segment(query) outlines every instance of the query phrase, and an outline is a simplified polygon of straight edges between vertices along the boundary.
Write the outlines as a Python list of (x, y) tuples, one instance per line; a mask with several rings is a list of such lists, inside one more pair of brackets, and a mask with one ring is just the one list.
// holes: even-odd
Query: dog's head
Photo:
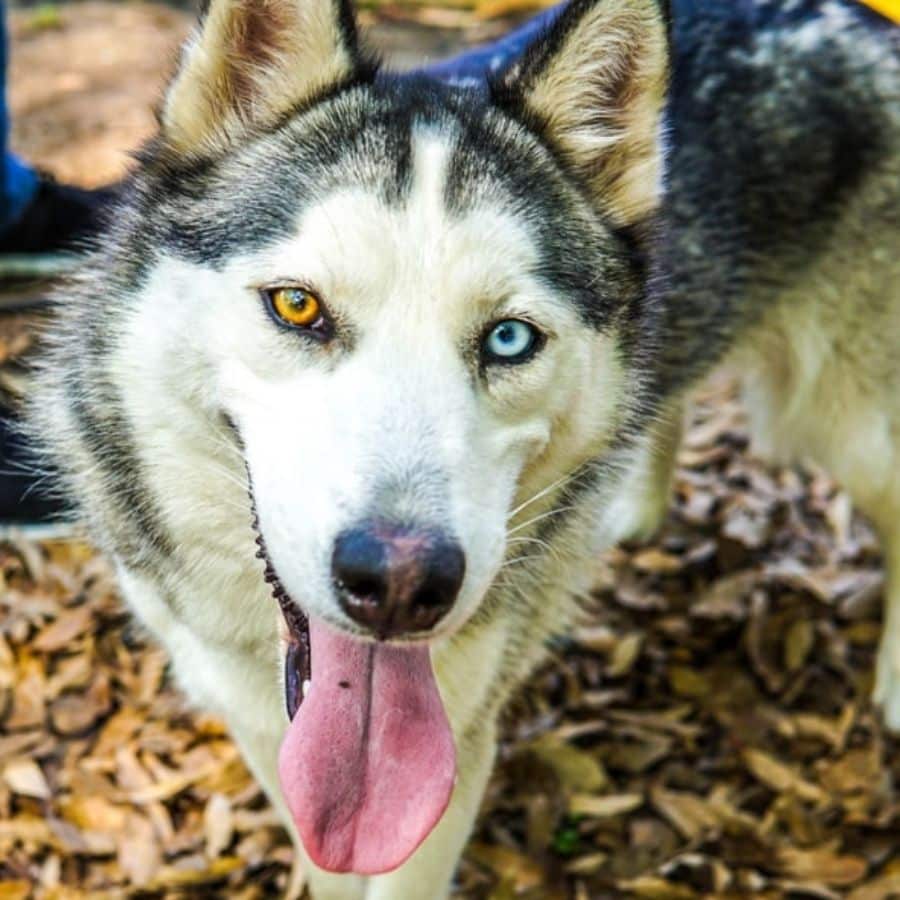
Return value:
[(395, 866), (415, 848), (442, 812), (453, 781), (453, 748), (428, 659), (428, 643), (457, 631), (476, 613), (509, 556), (545, 552), (539, 527), (565, 508), (565, 479), (621, 442), (639, 398), (653, 311), (645, 254), (663, 182), (660, 124), (668, 67), (665, 18), (658, 0), (579, 0), (487, 89), (454, 87), (419, 76), (380, 75), (358, 47), (353, 17), (343, 0), (214, 0), (185, 53), (162, 110), (161, 132), (138, 181), (139, 238), (159, 248), (123, 330), (122, 356), (145, 359), (157, 390), (190, 410), (193, 423), (228, 419), (244, 457), (265, 556), (289, 620), (288, 706), (295, 712), (309, 674), (305, 613), (312, 642), (311, 685), (282, 751), (283, 785), (310, 854), (327, 868), (375, 872)]

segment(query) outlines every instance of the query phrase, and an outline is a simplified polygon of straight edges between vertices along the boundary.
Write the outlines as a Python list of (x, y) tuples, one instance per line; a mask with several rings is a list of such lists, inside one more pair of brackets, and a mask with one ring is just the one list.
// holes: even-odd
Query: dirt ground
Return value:
[(13, 127), (12, 141), (15, 151), (64, 180), (94, 186), (120, 178), (129, 162), (128, 154), (152, 134), (155, 123), (153, 109), (160, 95), (162, 82), (175, 63), (178, 45), (191, 19), (184, 13), (166, 7), (137, 4), (118, 5), (90, 2), (62, 7), (42, 7), (13, 14), (9, 82)]
[[(876, 900), (900, 896), (900, 808), (895, 791), (900, 755), (869, 703), (883, 582), (875, 540), (844, 494), (814, 467), (771, 468), (748, 450), (741, 407), (724, 380), (700, 397), (680, 460), (673, 510), (655, 542), (621, 548), (598, 560), (596, 586), (578, 629), (554, 643), (553, 658), (509, 710), (499, 764), (458, 877), (457, 897), (467, 900), (740, 897)], [(0, 542), (0, 899), (107, 897), (272, 897), (285, 888), (290, 864), (290, 844), (218, 721), (190, 711), (166, 677), (166, 659), (127, 619), (108, 568), (84, 543)], [(37, 8), (14, 15), (12, 91), (16, 148), (63, 178), (96, 185), (121, 176), (131, 152), (153, 129), (152, 108), (188, 22), (185, 13), (156, 5), (91, 3)], [(467, 10), (424, 7), (403, 24), (396, 8), (367, 12), (381, 43), (407, 63), (424, 48), (431, 56), (503, 26), (478, 23)]]
[[(164, 84), (176, 66), (179, 45), (191, 26), (193, 15), (172, 7), (136, 2), (119, 4), (90, 1), (62, 6), (42, 6), (13, 12), (11, 26), (10, 106), (13, 118), (12, 145), (17, 152), (62, 179), (93, 187), (120, 178), (126, 170), (133, 151), (155, 131), (154, 112)], [(462, 44), (486, 39), (506, 29), (504, 21), (483, 22), (465, 10), (423, 7), (412, 13), (385, 4), (376, 13), (364, 10), (360, 17), (374, 43), (392, 64), (405, 68), (420, 60), (441, 58)]]

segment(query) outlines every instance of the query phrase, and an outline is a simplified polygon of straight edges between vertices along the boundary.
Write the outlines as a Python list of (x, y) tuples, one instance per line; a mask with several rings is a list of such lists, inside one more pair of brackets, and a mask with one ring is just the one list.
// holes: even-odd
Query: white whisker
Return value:
[(554, 508), (532, 518), (518, 525), (507, 532), (507, 536), (509, 537), (543, 520), (562, 513), (575, 510), (575, 506), (568, 505)]
[(572, 472), (561, 476), (537, 492), (513, 509), (507, 516), (507, 522), (528, 506), (544, 497), (556, 488), (560, 488), (566, 483), (576, 476), (577, 472)]

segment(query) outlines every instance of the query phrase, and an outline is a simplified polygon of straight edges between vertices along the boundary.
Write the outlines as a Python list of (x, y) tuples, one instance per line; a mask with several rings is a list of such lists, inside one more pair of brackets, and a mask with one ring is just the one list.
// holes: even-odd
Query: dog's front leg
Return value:
[(458, 777), (449, 806), (438, 825), (407, 863), (392, 873), (371, 878), (364, 900), (444, 900), (449, 894), (450, 886), (458, 861), (472, 828), (493, 764), (496, 751), (496, 728), (493, 724), (484, 726), (469, 740), (464, 739), (458, 748)]
[(301, 862), (303, 872), (311, 900), (363, 900), (367, 896), (365, 887), (367, 879), (354, 875), (339, 875), (323, 871), (310, 862), (299, 841), (295, 836), (295, 859)]
[(632, 461), (619, 490), (607, 509), (608, 530), (614, 541), (635, 539), (646, 540), (657, 531), (665, 517), (670, 501), (677, 453), (683, 430), (684, 412), (680, 403), (676, 403), (665, 411), (636, 446)]

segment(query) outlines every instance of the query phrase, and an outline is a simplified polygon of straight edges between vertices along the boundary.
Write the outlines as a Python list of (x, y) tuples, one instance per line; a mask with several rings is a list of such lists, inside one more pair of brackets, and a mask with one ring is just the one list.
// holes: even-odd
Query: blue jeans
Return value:
[(35, 172), (11, 153), (8, 149), (9, 120), (6, 99), (7, 46), (5, 3), (0, 0), (0, 231), (14, 224), (29, 203), (35, 192), (38, 181)]

